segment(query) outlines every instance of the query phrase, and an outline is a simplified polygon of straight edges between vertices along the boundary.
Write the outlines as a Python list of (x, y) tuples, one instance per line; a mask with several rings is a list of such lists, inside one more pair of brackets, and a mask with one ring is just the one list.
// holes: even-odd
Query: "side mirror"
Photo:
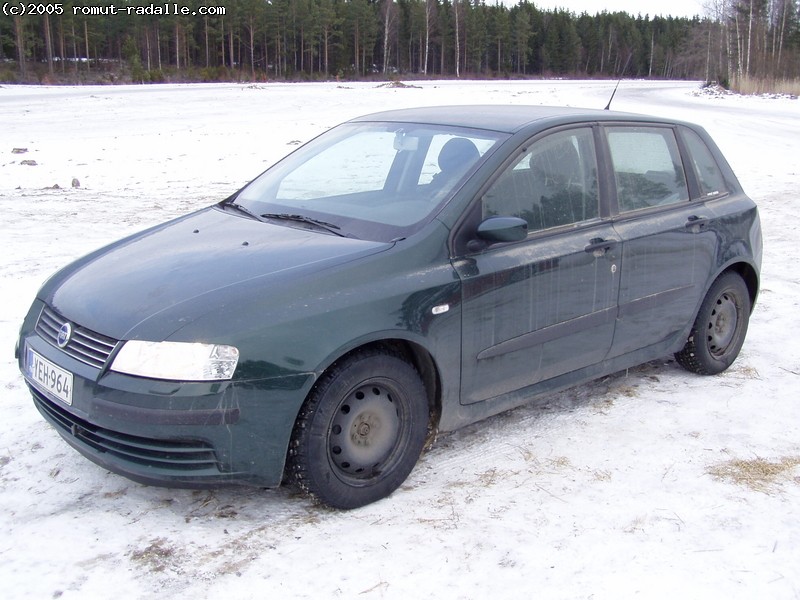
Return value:
[(477, 227), (477, 234), (480, 239), (491, 243), (520, 241), (526, 239), (528, 232), (528, 223), (523, 219), (516, 217), (510, 217), (497, 216), (487, 218)]

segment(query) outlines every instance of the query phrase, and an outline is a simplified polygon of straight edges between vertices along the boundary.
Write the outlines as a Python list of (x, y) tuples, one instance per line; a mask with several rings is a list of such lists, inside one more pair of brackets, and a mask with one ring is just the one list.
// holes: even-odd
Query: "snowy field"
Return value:
[(92, 249), (134, 231), (222, 199), (301, 142), (350, 117), (382, 109), (439, 104), (551, 104), (603, 108), (614, 82), (490, 82), (428, 82), (405, 88), (351, 83), (105, 87), (0, 87), (0, 218), (2, 310), (0, 317), (0, 378), (4, 416), (0, 434), (0, 587), (2, 598), (260, 598), (427, 599), (543, 598), (800, 599), (800, 271), (797, 267), (800, 209), (800, 100), (701, 95), (695, 83), (622, 82), (612, 108), (687, 119), (704, 125), (721, 146), (748, 193), (759, 203), (765, 237), (762, 289), (741, 357), (727, 373), (703, 378), (681, 370), (670, 357), (585, 385), (439, 438), (398, 492), (374, 505), (348, 512), (328, 511), (284, 490), (239, 489), (190, 491), (145, 487), (104, 471), (72, 450), (37, 413), (16, 367), (12, 352), (20, 323), (39, 285), (57, 268)]

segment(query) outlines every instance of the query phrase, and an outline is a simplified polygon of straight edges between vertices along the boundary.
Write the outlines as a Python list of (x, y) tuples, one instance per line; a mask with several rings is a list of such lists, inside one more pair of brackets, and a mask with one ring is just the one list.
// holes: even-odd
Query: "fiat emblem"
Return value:
[(71, 339), (73, 331), (70, 323), (64, 323), (59, 329), (56, 341), (59, 348), (65, 348), (68, 344)]

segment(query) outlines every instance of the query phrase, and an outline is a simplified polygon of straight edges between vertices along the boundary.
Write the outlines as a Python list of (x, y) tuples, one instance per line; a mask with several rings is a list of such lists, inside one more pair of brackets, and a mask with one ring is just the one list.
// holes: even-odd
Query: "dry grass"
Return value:
[(166, 538), (159, 537), (152, 540), (148, 546), (139, 550), (131, 551), (129, 555), (132, 561), (154, 572), (162, 572), (173, 565), (177, 558), (175, 554), (175, 549), (171, 546)]
[(553, 459), (547, 459), (546, 461), (549, 466), (557, 470), (569, 469), (573, 468), (573, 467), (568, 457), (560, 456)]
[(786, 79), (756, 78), (744, 76), (744, 77), (734, 79), (731, 84), (731, 90), (735, 91), (742, 94), (773, 94), (793, 96), (800, 96), (800, 78)]
[(612, 481), (612, 472), (606, 470), (599, 469), (591, 471), (592, 476), (595, 481)]
[(735, 459), (707, 468), (707, 472), (717, 479), (730, 482), (748, 487), (756, 491), (767, 493), (782, 479), (788, 478), (793, 470), (800, 465), (800, 456), (782, 458), (776, 461), (771, 461), (758, 457), (749, 460)]

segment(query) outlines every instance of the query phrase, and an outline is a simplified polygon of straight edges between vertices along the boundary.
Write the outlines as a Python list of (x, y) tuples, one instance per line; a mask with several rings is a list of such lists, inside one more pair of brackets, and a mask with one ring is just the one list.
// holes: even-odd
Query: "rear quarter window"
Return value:
[(712, 196), (722, 194), (728, 191), (722, 174), (717, 163), (708, 147), (697, 133), (689, 129), (682, 129), (682, 135), (689, 153), (691, 166), (697, 178), (701, 196)]

